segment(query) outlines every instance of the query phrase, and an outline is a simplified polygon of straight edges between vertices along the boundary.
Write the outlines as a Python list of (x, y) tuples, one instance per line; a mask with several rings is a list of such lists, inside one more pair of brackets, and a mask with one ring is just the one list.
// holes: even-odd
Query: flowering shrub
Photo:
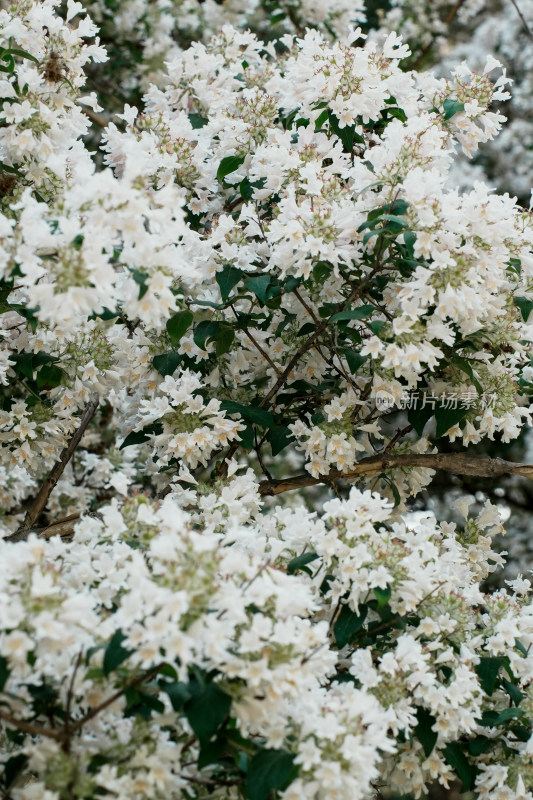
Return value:
[[(461, 193), (448, 180), (459, 147), (468, 156), (497, 135), (504, 119), (491, 104), (508, 98), (505, 75), (492, 55), (477, 74), (462, 64), (447, 79), (401, 67), (410, 50), (393, 32), (369, 40), (340, 13), (321, 16), (321, 3), (282, 7), (288, 30), (275, 43), (228, 24), (217, 4), (135, 4), (134, 14), (171, 32), (184, 14), (196, 13), (191, 39), (212, 19), (214, 35), (183, 49), (171, 46), (153, 84), (149, 37), (142, 40), (143, 63), (129, 80), (117, 64), (125, 96), (146, 89), (137, 106), (126, 102), (97, 140), (88, 131), (106, 115), (94, 93), (84, 94), (85, 72), (107, 57), (83, 4), (16, 0), (0, 10), (2, 108), (0, 122), (0, 364), (1, 576), (0, 653), (1, 791), (12, 800), (91, 798), (311, 798), (347, 800), (375, 797), (381, 786), (420, 797), (432, 781), (457, 781), (481, 798), (532, 799), (533, 707), (533, 600), (524, 577), (489, 595), (482, 583), (504, 561), (490, 546), (501, 527), (498, 509), (489, 504), (459, 527), (407, 509), (408, 499), (429, 484), (435, 468), (468, 475), (532, 474), (533, 467), (475, 455), (465, 447), (488, 440), (511, 442), (532, 420), (533, 225), (530, 213), (479, 181)], [(89, 6), (105, 32), (112, 8), (95, 3)], [(310, 487), (331, 484), (339, 495), (322, 503)], [(298, 13), (314, 23), (304, 34)]]

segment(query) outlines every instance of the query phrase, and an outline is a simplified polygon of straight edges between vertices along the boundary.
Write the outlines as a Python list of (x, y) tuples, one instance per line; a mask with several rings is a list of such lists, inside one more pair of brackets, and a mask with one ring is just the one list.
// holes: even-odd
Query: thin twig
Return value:
[[(381, 245), (376, 255), (377, 265), (360, 282), (344, 300), (337, 305), (328, 318), (316, 326), (315, 330), (303, 343), (293, 355), (273, 386), (261, 401), (258, 407), (263, 408), (268, 407), (279, 391), (285, 384), (294, 368), (306, 352), (315, 346), (315, 342), (327, 328), (335, 314), (343, 311), (346, 307), (359, 298), (367, 286), (382, 268), (381, 260), (382, 250)], [(218, 479), (227, 475), (227, 463), (241, 445), (240, 441), (232, 443), (215, 472)]]
[[(246, 326), (242, 325), (241, 328), (246, 336), (265, 359), (274, 371), (276, 375), (280, 376), (281, 371), (271, 359), (268, 354), (255, 338), (250, 332)], [(229, 305), (237, 320), (239, 320), (239, 315), (233, 304)]]
[(390, 452), (395, 445), (401, 438), (412, 430), (413, 426), (409, 424), (402, 429), (398, 429), (394, 436), (385, 448), (385, 452)]
[(525, 30), (528, 36), (533, 39), (533, 33), (530, 28), (521, 11), (516, 1), (517, 0), (511, 0), (512, 3), (519, 16)]
[(82, 652), (81, 650), (77, 657), (72, 674), (67, 693), (65, 713), (63, 749), (67, 754), (70, 750), (70, 717), (72, 702), (74, 694), (74, 686), (76, 675), (82, 660)]
[[(54, 730), (22, 720), (16, 718), (0, 709), (0, 719), (10, 726), (33, 736), (41, 736), (53, 739), (61, 743), (64, 747), (68, 747), (68, 742), (72, 735), (78, 732), (85, 724), (118, 699), (128, 690), (152, 678), (160, 671), (163, 664), (160, 664), (127, 684), (78, 720), (74, 724), (70, 725), (68, 717), (63, 728)], [(79, 656), (71, 683), (71, 688), (81, 657)], [(67, 697), (67, 704), (70, 711), (70, 704)]]
[(300, 359), (311, 347), (318, 338), (327, 328), (335, 314), (345, 309), (347, 305), (355, 301), (362, 293), (365, 287), (380, 270), (381, 265), (379, 264), (364, 278), (345, 300), (338, 304), (330, 316), (319, 325), (316, 326), (315, 330), (297, 350), (274, 385), (263, 399), (259, 405), (260, 409), (268, 406), (279, 390), (283, 386), (296, 365)]
[(111, 696), (87, 713), (80, 719), (70, 727), (70, 734), (76, 733), (80, 729), (89, 721), (95, 717), (106, 708), (111, 705), (124, 694), (127, 690), (136, 686), (148, 680), (156, 675), (164, 665), (163, 663), (141, 675), (118, 690)]
[(4, 541), (16, 542), (27, 539), (31, 529), (46, 505), (51, 494), (66, 467), (73, 455), (81, 439), (99, 404), (99, 397), (94, 397), (89, 403), (81, 417), (79, 426), (60, 455), (58, 460), (53, 467), (26, 514), (23, 522), (17, 531)]
[(266, 475), (267, 479), (272, 480), (272, 475), (266, 467), (263, 460), (261, 453), (261, 445), (258, 441), (257, 430), (254, 430), (254, 439), (255, 445), (254, 449), (256, 453), (258, 459), (259, 465), (264, 475)]
[[(427, 54), (433, 46), (437, 38), (437, 35), (432, 35), (432, 37), (426, 46), (422, 50), (419, 56), (412, 67), (417, 70)], [(460, 9), (467, 0), (458, 0), (443, 21), (445, 25), (449, 25), (454, 19)]]

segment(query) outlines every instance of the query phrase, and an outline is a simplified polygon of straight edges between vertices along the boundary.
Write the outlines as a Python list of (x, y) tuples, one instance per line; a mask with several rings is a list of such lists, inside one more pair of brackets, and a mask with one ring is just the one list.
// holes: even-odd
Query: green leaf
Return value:
[(117, 311), (114, 311), (104, 306), (102, 312), (96, 313), (88, 318), (92, 319), (92, 318), (96, 319), (97, 318), (106, 321), (117, 318), (121, 314)]
[(212, 764), (216, 764), (222, 762), (228, 755), (228, 744), (224, 736), (202, 746), (199, 753), (197, 765), (200, 770)]
[(319, 283), (323, 283), (327, 278), (329, 278), (333, 271), (333, 266), (328, 262), (320, 261), (313, 267), (312, 271), (312, 275), (314, 280)]
[(366, 322), (367, 327), (370, 328), (375, 335), (379, 336), (381, 331), (383, 327), (387, 324), (385, 320), (375, 320)]
[(331, 111), (329, 111), (329, 120), (331, 129), (336, 136), (338, 136), (342, 143), (344, 152), (351, 153), (354, 145), (356, 143), (364, 144), (364, 139), (355, 131), (355, 125), (340, 127), (339, 121), (335, 114)]
[(185, 704), (184, 708), (185, 714), (194, 732), (202, 744), (207, 743), (222, 725), (229, 713), (231, 706), (231, 697), (224, 692), (217, 684), (211, 682), (201, 685), (196, 681), (191, 684), (192, 696)]
[(125, 690), (126, 708), (125, 716), (139, 716), (144, 719), (150, 719), (153, 712), (160, 714), (164, 712), (165, 706), (157, 697), (150, 693), (142, 691), (137, 688), (130, 687)]
[(37, 64), (40, 64), (39, 59), (27, 52), (21, 49), (14, 48), (10, 48), (7, 52), (11, 55), (15, 55), (32, 61)]
[(394, 500), (394, 508), (400, 505), (402, 500), (399, 490), (397, 486), (390, 476), (385, 473), (381, 473), (380, 476), (389, 486), (393, 494)]
[(33, 353), (21, 353), (10, 355), (10, 361), (14, 362), (16, 372), (31, 380), (33, 379), (33, 373), (34, 369), (33, 364)]
[(181, 682), (174, 682), (172, 683), (168, 683), (161, 685), (162, 690), (167, 694), (174, 710), (178, 712), (182, 711), (185, 704), (191, 697), (190, 689), (188, 684)]
[(121, 450), (129, 446), (134, 445), (141, 444), (147, 441), (149, 437), (145, 432), (146, 431), (140, 430), (142, 431), (133, 431), (129, 433), (120, 445), (119, 450)]
[(330, 113), (328, 109), (323, 109), (315, 121), (315, 132), (320, 131), (323, 125), (328, 119)]
[(461, 102), (450, 98), (446, 98), (443, 102), (444, 114), (444, 120), (448, 120), (458, 113), (464, 111), (465, 105)]
[(256, 406), (245, 406), (239, 403), (232, 401), (222, 401), (220, 409), (230, 414), (238, 414), (247, 421), (268, 428), (274, 428), (275, 424), (271, 413)]
[(353, 611), (348, 605), (343, 604), (334, 625), (334, 634), (337, 647), (341, 649), (351, 642), (354, 636), (359, 632), (363, 625), (367, 615), (368, 609), (367, 605), (363, 605), (359, 614)]
[(198, 129), (204, 127), (208, 123), (208, 119), (199, 114), (195, 113), (190, 113), (188, 116), (190, 122), (193, 129)]
[(509, 707), (501, 711), (492, 725), (498, 726), (502, 725), (512, 719), (517, 718), (521, 718), (525, 716), (525, 712), (523, 708)]
[(463, 784), (463, 789), (466, 791), (470, 790), (474, 784), (475, 777), (477, 771), (473, 765), (469, 762), (458, 743), (452, 742), (447, 745), (442, 751), (446, 762), (452, 767)]
[(265, 303), (267, 299), (267, 291), (272, 279), (271, 275), (266, 274), (254, 277), (249, 277), (244, 280), (244, 284), (253, 292), (262, 303)]
[(215, 351), (218, 358), (230, 350), (232, 344), (235, 338), (235, 332), (233, 328), (222, 324), (214, 337), (215, 345)]
[(403, 215), (407, 212), (409, 208), (409, 204), (406, 200), (402, 198), (398, 198), (391, 203), (383, 207), (387, 213), (393, 213), (397, 215)]
[(242, 271), (239, 269), (228, 264), (226, 264), (223, 269), (216, 274), (216, 280), (219, 286), (222, 300), (225, 302), (234, 286), (239, 282), (242, 276)]
[(412, 231), (405, 231), (404, 234), (404, 240), (407, 251), (410, 258), (414, 258), (414, 245), (418, 236)]
[(5, 686), (10, 674), (10, 670), (8, 666), (8, 661), (4, 656), (0, 656), (0, 692), (2, 692)]
[(177, 674), (176, 670), (172, 665), (167, 663), (163, 663), (158, 669), (157, 671), (159, 675), (163, 675), (169, 677), (173, 680), (177, 680)]
[(130, 432), (122, 443), (119, 449), (122, 449), (130, 445), (143, 443), (149, 439), (149, 435), (162, 433), (162, 425), (160, 421), (156, 421), (144, 427), (141, 431)]
[(28, 762), (28, 758), (24, 753), (20, 753), (13, 756), (8, 759), (3, 766), (2, 783), (5, 789), (9, 789), (9, 788), (15, 780), (25, 768)]
[(469, 741), (468, 746), (468, 750), (470, 755), (475, 756), (473, 757), (480, 755), (488, 750), (496, 744), (498, 740), (491, 739), (482, 735), (480, 735)]
[[(284, 292), (290, 292), (300, 284), (302, 280), (302, 277), (288, 276), (285, 281), (284, 286)], [(284, 312), (287, 313), (289, 312)]]
[(316, 327), (315, 323), (307, 322), (301, 327), (297, 333), (297, 337), (306, 336), (315, 331)]
[(405, 228), (408, 224), (406, 220), (399, 216), (391, 214), (386, 213), (381, 216), (379, 220), (385, 220), (393, 223), (401, 228)]
[(134, 281), (138, 284), (139, 288), (138, 300), (142, 299), (148, 290), (149, 275), (137, 269), (130, 269), (131, 276), (133, 277)]
[(390, 600), (391, 596), (391, 588), (388, 584), (385, 588), (378, 587), (374, 587), (373, 590), (374, 596), (376, 597), (378, 604), (378, 608), (382, 608), (386, 606)]
[(416, 736), (423, 748), (426, 758), (430, 755), (433, 750), (438, 738), (438, 733), (432, 729), (436, 722), (436, 718), (424, 707), (418, 707), (416, 714), (418, 723), (414, 730)]
[(489, 657), (485, 656), (480, 658), (479, 664), (474, 668), (480, 680), (480, 684), (482, 689), (487, 695), (491, 696), (496, 688), (498, 681), (498, 675), (501, 667), (505, 665), (507, 659), (501, 656), (497, 657)]
[(453, 364), (463, 371), (467, 375), (469, 376), (479, 395), (483, 394), (483, 388), (474, 374), (473, 369), (469, 361), (463, 358), (457, 357), (451, 358), (451, 363)]
[(193, 338), (196, 345), (203, 350), (205, 347), (207, 340), (214, 338), (218, 331), (220, 323), (212, 321), (204, 320), (197, 325), (194, 331)]
[(398, 119), (402, 122), (407, 122), (407, 117), (404, 110), (398, 107), (393, 107), (391, 108), (387, 108), (386, 111), (389, 115)]
[(57, 366), (51, 365), (44, 365), (37, 374), (37, 385), (39, 389), (43, 388), (47, 389), (56, 387), (60, 385), (63, 377), (63, 370)]
[(339, 312), (331, 317), (330, 322), (337, 322), (347, 320), (360, 320), (367, 319), (375, 310), (374, 306), (367, 304), (368, 305), (363, 305), (355, 309)]
[(177, 347), (181, 339), (193, 322), (194, 317), (193, 313), (187, 310), (184, 310), (177, 313), (167, 320), (166, 328), (173, 346)]
[(286, 447), (292, 442), (294, 441), (294, 436), (288, 427), (276, 427), (268, 431), (267, 438), (271, 446), (272, 455), (276, 456)]
[(513, 682), (505, 678), (502, 679), (502, 684), (508, 693), (512, 701), (518, 706), (523, 699), (523, 694)]
[(287, 565), (287, 572), (290, 574), (294, 574), (296, 571), (301, 570), (308, 564), (314, 561), (320, 557), (314, 552), (307, 552), (290, 560)]
[(219, 182), (223, 182), (226, 176), (237, 170), (244, 162), (244, 156), (236, 156), (234, 155), (223, 158), (218, 167), (216, 177)]
[(172, 375), (180, 364), (184, 356), (174, 352), (170, 352), (168, 353), (162, 354), (155, 356), (152, 360), (153, 367), (163, 376)]
[(254, 429), (252, 425), (247, 425), (243, 430), (239, 432), (240, 439), (241, 445), (244, 449), (248, 450), (252, 450), (254, 446)]
[(105, 650), (103, 661), (103, 670), (105, 675), (107, 676), (129, 657), (133, 651), (122, 648), (122, 642), (127, 638), (119, 628), (113, 635)]
[(514, 707), (507, 707), (499, 713), (491, 710), (484, 712), (480, 720), (476, 720), (481, 726), (488, 727), (496, 727), (504, 724), (514, 718), (519, 718), (523, 717), (525, 713), (523, 709)]
[(516, 305), (520, 309), (522, 316), (524, 322), (527, 322), (530, 314), (533, 308), (533, 300), (522, 296), (518, 297), (514, 297), (514, 301)]
[(469, 410), (467, 407), (450, 408), (445, 408), (438, 404), (437, 404), (434, 411), (436, 422), (436, 437), (439, 438), (445, 434), (448, 430), (458, 423), (465, 417)]
[(514, 644), (516, 649), (526, 658), (528, 654), (528, 650), (520, 640), (516, 639)]
[(349, 367), (351, 373), (355, 374), (363, 364), (367, 361), (367, 357), (363, 356), (359, 353), (355, 351), (351, 350), (345, 350), (345, 357)]
[(293, 755), (283, 750), (265, 749), (254, 755), (249, 764), (246, 783), (247, 787), (248, 800), (268, 800), (271, 790), (285, 788), (294, 773), (293, 765), (294, 759)]
[(24, 177), (23, 173), (20, 172), (20, 170), (14, 167), (7, 165), (0, 161), (0, 172), (7, 172), (7, 173), (16, 175), (18, 177)]
[(433, 416), (435, 412), (431, 407), (431, 403), (425, 407), (420, 409), (414, 408), (409, 409), (407, 415), (409, 423), (413, 426), (416, 432), (421, 437), (427, 423)]

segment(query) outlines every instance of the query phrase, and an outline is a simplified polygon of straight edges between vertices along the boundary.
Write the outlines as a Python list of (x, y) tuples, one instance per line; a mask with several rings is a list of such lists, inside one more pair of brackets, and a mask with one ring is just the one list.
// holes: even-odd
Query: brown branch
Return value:
[(33, 736), (42, 736), (60, 741), (63, 739), (63, 731), (49, 729), (23, 720), (19, 720), (0, 709), (0, 719), (8, 725)]
[(390, 452), (399, 440), (408, 433), (412, 430), (413, 426), (409, 424), (402, 429), (398, 429), (393, 437), (390, 441), (385, 448), (385, 452)]
[(76, 721), (69, 729), (70, 734), (76, 733), (80, 729), (89, 721), (95, 717), (106, 708), (111, 705), (124, 694), (127, 690), (136, 686), (148, 680), (156, 675), (161, 669), (164, 664), (162, 663), (141, 675), (118, 690), (108, 698), (85, 714), (82, 718)]
[(105, 128), (107, 127), (108, 123), (104, 118), (85, 105), (81, 106), (80, 104), (81, 111), (94, 123), (100, 127)]
[[(64, 748), (68, 751), (68, 746), (71, 736), (79, 731), (85, 724), (118, 699), (130, 688), (137, 686), (155, 676), (160, 670), (163, 664), (158, 665), (127, 684), (104, 701), (87, 713), (73, 724), (69, 724), (69, 714), (67, 714), (65, 726), (61, 729), (56, 730), (45, 728), (39, 725), (18, 719), (0, 709), (0, 719), (8, 725), (33, 736), (43, 736), (61, 742)], [(75, 676), (82, 657), (78, 656), (69, 688), (70, 699), (67, 699), (68, 712), (70, 712), (71, 694)]]
[(46, 505), (51, 494), (71, 458), (96, 410), (99, 403), (99, 397), (94, 397), (89, 403), (81, 417), (79, 426), (74, 433), (66, 446), (61, 453), (58, 460), (53, 467), (27, 512), (23, 522), (17, 531), (8, 537), (4, 541), (16, 542), (27, 539), (31, 529)]
[(273, 496), (289, 490), (329, 483), (335, 480), (352, 480), (365, 475), (374, 475), (389, 469), (414, 467), (445, 471), (454, 474), (494, 478), (508, 473), (533, 478), (533, 464), (511, 462), (500, 458), (493, 458), (466, 453), (436, 454), (404, 454), (398, 455), (380, 454), (363, 459), (347, 472), (332, 470), (327, 474), (316, 478), (307, 473), (283, 479), (263, 481), (259, 484), (259, 491), (262, 496)]
[(65, 714), (63, 748), (67, 754), (70, 750), (70, 720), (72, 701), (74, 697), (74, 685), (77, 673), (82, 660), (83, 651), (80, 651), (76, 660), (68, 688), (67, 693)]

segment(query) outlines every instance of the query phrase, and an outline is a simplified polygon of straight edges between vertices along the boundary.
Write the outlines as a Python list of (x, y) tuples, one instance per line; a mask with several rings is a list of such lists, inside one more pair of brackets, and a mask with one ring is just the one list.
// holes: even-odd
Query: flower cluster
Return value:
[[(0, 718), (22, 732), (8, 747), (9, 759), (17, 758), (34, 775), (28, 787), (13, 788), (13, 798), (56, 797), (69, 786), (90, 796), (180, 797), (185, 786), (217, 786), (219, 755), (235, 761), (228, 773), (236, 786), (246, 777), (241, 754), (249, 753), (248, 783), (255, 781), (254, 764), (271, 763), (283, 775), (275, 789), (292, 776), (282, 798), (371, 797), (371, 783), (386, 778), (399, 790), (419, 793), (425, 781), (438, 778), (445, 786), (452, 775), (453, 742), (468, 735), (481, 798), (496, 778), (509, 796), (526, 798), (520, 764), (527, 771), (531, 711), (527, 687), (533, 679), (529, 649), (532, 639), (529, 581), (515, 581), (512, 591), (483, 596), (477, 584), (499, 561), (489, 544), (500, 526), (497, 511), (489, 505), (459, 533), (426, 515), (393, 520), (391, 507), (376, 495), (352, 491), (348, 500), (327, 502), (321, 519), (301, 509), (258, 514), (248, 476), (232, 481), (253, 503), (239, 522), (231, 516), (208, 523), (211, 511), (198, 495), (195, 511), (189, 489), (187, 512), (174, 495), (155, 505), (142, 495), (103, 507), (98, 518), (87, 516), (77, 525), (72, 543), (31, 538), (16, 545), (3, 543), (1, 658), (3, 703)], [(479, 742), (490, 742), (492, 748), (510, 747), (503, 721), (518, 717), (526, 733), (512, 749), (514, 759), (496, 769)], [(508, 713), (503, 690), (510, 692), (516, 714)], [(205, 755), (214, 736), (221, 750)], [(226, 503), (223, 490), (215, 504)]]
[[(487, 595), (483, 583), (503, 562), (491, 542), (502, 531), (498, 509), (489, 503), (462, 524), (438, 523), (429, 512), (408, 513), (407, 500), (429, 484), (435, 468), (498, 475), (507, 463), (449, 451), (448, 442), (512, 441), (532, 422), (533, 225), (531, 215), (507, 194), (496, 194), (483, 180), (452, 182), (455, 167), (495, 138), (505, 120), (492, 104), (508, 99), (506, 73), (492, 56), (476, 71), (454, 64), (443, 77), (412, 69), (417, 49), (389, 29), (366, 37), (358, 4), (297, 1), (73, 2), (17, 0), (0, 4), (0, 543), (0, 790), (14, 800), (93, 798), (367, 800), (381, 784), (419, 797), (431, 782), (459, 779), (482, 800), (533, 800), (533, 602), (526, 577)], [(341, 487), (334, 501), (309, 492), (305, 506), (283, 493), (322, 483)], [(436, 403), (451, 396), (468, 396), (468, 403)]]

